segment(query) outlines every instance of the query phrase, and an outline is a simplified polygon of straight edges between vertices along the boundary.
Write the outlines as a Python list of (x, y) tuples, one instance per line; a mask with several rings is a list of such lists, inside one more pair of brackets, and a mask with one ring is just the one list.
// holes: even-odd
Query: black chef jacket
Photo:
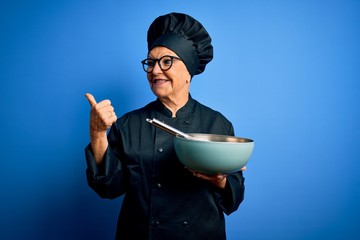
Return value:
[(171, 112), (158, 100), (152, 102), (140, 109), (130, 112), (119, 118), (109, 131), (108, 136), (109, 145), (102, 163), (98, 166), (93, 157), (91, 144), (85, 149), (87, 162), (87, 177), (89, 186), (103, 198), (115, 198), (125, 193), (119, 217), (117, 227), (116, 239), (138, 239), (173, 240), (177, 239), (186, 240), (226, 239), (224, 214), (230, 214), (238, 208), (244, 197), (244, 179), (241, 171), (228, 175), (225, 190), (218, 189), (210, 183), (206, 181), (193, 176), (191, 172), (182, 165), (177, 158), (173, 145), (174, 136), (148, 123), (145, 118), (156, 118), (186, 133), (205, 133), (229, 135), (234, 135), (233, 126), (223, 115), (201, 104), (190, 97), (186, 105), (178, 111), (176, 117), (172, 118)]

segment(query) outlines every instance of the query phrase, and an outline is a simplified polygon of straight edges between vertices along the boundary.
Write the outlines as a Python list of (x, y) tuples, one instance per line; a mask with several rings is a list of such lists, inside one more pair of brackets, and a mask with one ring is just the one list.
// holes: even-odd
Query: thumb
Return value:
[(92, 107), (97, 104), (97, 103), (93, 95), (89, 93), (86, 93), (85, 96), (86, 97), (88, 101), (91, 106)]

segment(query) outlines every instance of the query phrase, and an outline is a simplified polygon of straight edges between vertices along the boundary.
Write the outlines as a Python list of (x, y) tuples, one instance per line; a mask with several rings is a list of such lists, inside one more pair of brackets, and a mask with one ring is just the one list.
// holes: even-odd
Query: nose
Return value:
[(160, 73), (162, 72), (161, 67), (160, 69), (159, 61), (156, 61), (152, 71), (153, 74)]

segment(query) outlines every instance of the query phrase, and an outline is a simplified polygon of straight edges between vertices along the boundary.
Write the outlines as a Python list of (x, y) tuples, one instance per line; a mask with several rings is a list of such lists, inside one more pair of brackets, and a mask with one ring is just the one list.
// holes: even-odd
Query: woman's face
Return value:
[[(165, 71), (161, 70), (157, 62), (154, 67), (152, 72), (148, 73), (147, 76), (152, 92), (161, 100), (166, 102), (170, 101), (174, 103), (181, 102), (187, 100), (189, 92), (190, 82), (191, 77), (183, 61), (174, 58), (171, 68)], [(159, 59), (166, 55), (179, 57), (175, 54), (176, 53), (165, 47), (158, 46), (153, 48), (148, 54), (148, 58), (155, 59)]]

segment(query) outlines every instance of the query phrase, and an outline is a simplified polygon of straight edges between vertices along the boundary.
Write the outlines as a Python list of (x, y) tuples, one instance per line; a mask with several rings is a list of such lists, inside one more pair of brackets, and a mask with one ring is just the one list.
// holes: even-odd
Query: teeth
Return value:
[(159, 79), (155, 80), (154, 79), (154, 83), (165, 82), (165, 80)]

